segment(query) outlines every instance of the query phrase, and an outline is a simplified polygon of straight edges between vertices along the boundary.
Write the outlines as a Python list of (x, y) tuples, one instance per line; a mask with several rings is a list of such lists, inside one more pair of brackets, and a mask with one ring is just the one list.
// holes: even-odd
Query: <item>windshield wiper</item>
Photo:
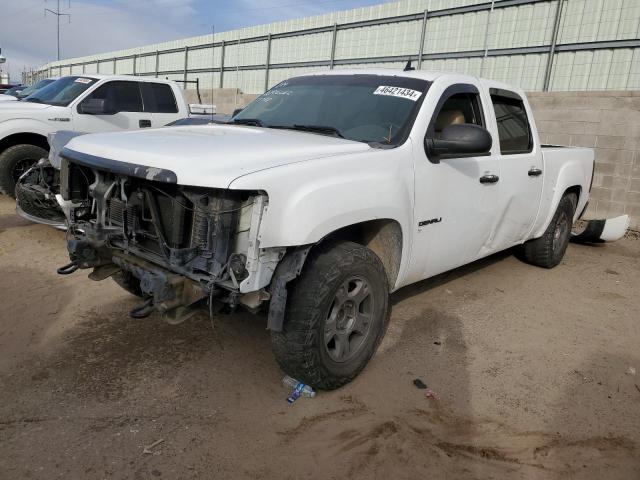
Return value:
[(255, 118), (241, 118), (237, 119), (233, 119), (228, 123), (235, 124), (248, 125), (253, 126), (264, 127), (264, 123), (259, 119)]
[(329, 134), (341, 138), (345, 138), (337, 128), (331, 126), (317, 125), (305, 125), (295, 124), (290, 126), (284, 125), (279, 125), (269, 126), (269, 128), (287, 129), (310, 132), (324, 134)]
[(29, 98), (30, 97), (23, 97), (22, 100), (29, 102), (39, 103), (43, 103), (43, 101), (37, 98), (33, 97)]

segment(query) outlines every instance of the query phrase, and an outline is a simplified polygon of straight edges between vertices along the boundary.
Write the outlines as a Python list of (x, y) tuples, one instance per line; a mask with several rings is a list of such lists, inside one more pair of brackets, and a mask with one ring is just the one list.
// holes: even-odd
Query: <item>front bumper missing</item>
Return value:
[[(153, 298), (153, 306), (171, 323), (177, 322), (178, 318), (174, 318), (182, 309), (190, 307), (206, 297), (206, 292), (199, 284), (183, 276), (169, 271), (139, 258), (118, 252), (113, 255), (112, 262), (123, 270), (127, 271), (140, 280), (140, 287), (145, 296)], [(181, 322), (185, 318), (180, 318)]]
[(630, 224), (630, 220), (628, 215), (624, 215), (608, 219), (592, 220), (585, 221), (587, 226), (580, 232), (572, 232), (572, 241), (578, 243), (592, 243), (613, 242), (622, 238), (626, 233)]

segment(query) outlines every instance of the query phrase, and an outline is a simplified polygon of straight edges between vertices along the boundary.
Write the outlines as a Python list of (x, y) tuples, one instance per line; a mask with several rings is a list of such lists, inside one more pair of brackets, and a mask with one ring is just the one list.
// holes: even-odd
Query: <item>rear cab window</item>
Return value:
[(528, 153), (533, 150), (533, 138), (530, 125), (522, 98), (516, 93), (500, 89), (491, 88), (490, 91), (491, 99), (496, 117), (501, 154), (504, 155)]
[(142, 82), (140, 85), (144, 106), (144, 111), (151, 113), (178, 113), (179, 110), (173, 90), (170, 85), (162, 83), (146, 82)]

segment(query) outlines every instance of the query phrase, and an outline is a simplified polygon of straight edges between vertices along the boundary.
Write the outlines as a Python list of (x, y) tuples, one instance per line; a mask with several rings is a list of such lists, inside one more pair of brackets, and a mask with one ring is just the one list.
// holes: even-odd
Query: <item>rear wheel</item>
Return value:
[(575, 194), (565, 194), (560, 201), (557, 209), (545, 233), (539, 238), (526, 242), (521, 248), (519, 256), (528, 263), (546, 268), (552, 268), (559, 264), (564, 256), (570, 239), (574, 213), (576, 208), (577, 198)]
[(368, 248), (351, 242), (344, 242), (319, 248), (310, 255), (300, 276), (290, 287), (284, 324), (282, 332), (272, 332), (271, 337), (274, 354), (281, 368), (289, 375), (311, 386), (329, 390), (337, 388), (351, 381), (365, 367), (377, 348), (387, 327), (389, 312), (387, 277), (380, 259)]
[(41, 159), (47, 156), (47, 151), (40, 147), (34, 145), (24, 144), (8, 147), (0, 156), (0, 191), (15, 198), (15, 186), (20, 176)]

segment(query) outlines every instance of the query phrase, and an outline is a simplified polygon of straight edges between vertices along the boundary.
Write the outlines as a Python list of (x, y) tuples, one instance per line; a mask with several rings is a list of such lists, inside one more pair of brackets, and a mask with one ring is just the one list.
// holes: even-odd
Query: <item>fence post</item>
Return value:
[(185, 46), (184, 59), (184, 70), (183, 79), (185, 83), (184, 84), (184, 88), (186, 89), (187, 74), (188, 62), (188, 56), (189, 48), (186, 44)]
[(485, 30), (484, 45), (484, 54), (482, 58), (481, 63), (480, 76), (482, 76), (484, 72), (485, 62), (488, 55), (488, 36), (493, 10), (494, 10), (495, 0), (492, 0), (491, 4), (491, 8), (488, 14), (487, 18), (487, 22)]
[(333, 30), (330, 61), (330, 69), (333, 69), (334, 67), (335, 54), (337, 35), (337, 23), (334, 23)]
[(160, 51), (156, 50), (155, 61), (155, 77), (158, 78), (159, 70), (159, 52)]
[[(224, 63), (225, 55), (225, 40), (222, 40), (221, 45), (221, 58), (219, 84), (219, 88), (223, 88)], [(212, 45), (216, 45), (213, 42)], [(213, 84), (213, 80), (212, 78), (212, 82)]]
[(265, 93), (268, 89), (269, 79), (269, 67), (270, 63), (271, 47), (271, 33), (269, 33), (267, 39), (267, 50), (266, 54), (265, 71), (265, 82), (264, 87)]
[(557, 6), (556, 13), (552, 35), (551, 44), (549, 50), (547, 65), (546, 65), (544, 81), (543, 86), (543, 91), (548, 91), (550, 83), (550, 80), (553, 63), (553, 57), (554, 57), (558, 34), (564, 0), (557, 0)]
[(136, 66), (137, 54), (134, 54), (133, 57), (133, 64), (132, 71), (134, 76), (136, 76), (137, 72), (136, 70), (137, 70)]
[(423, 15), (421, 30), (420, 44), (419, 47), (418, 60), (417, 69), (420, 70), (422, 65), (422, 61), (424, 50), (424, 45), (426, 30), (428, 11), (429, 10), (425, 9)]

